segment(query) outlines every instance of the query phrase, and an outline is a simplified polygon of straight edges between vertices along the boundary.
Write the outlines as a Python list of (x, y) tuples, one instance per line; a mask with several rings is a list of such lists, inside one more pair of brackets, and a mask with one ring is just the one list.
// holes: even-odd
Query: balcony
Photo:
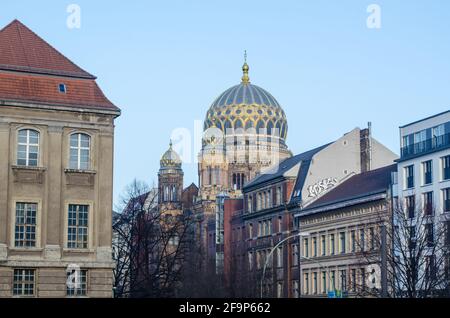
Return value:
[(405, 160), (429, 153), (445, 149), (450, 147), (450, 133), (428, 139), (421, 142), (415, 143), (401, 148), (401, 160)]

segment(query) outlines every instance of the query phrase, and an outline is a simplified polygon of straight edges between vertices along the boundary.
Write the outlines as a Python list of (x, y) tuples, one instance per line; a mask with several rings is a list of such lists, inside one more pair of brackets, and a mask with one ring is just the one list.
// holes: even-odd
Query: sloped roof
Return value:
[(387, 166), (355, 175), (328, 192), (305, 208), (303, 211), (320, 208), (321, 207), (368, 196), (379, 193), (386, 192), (390, 185), (392, 172), (397, 171), (397, 164)]
[(254, 178), (254, 179), (244, 186), (244, 190), (279, 178), (281, 178), (288, 171), (292, 168), (299, 163), (303, 161), (307, 161), (311, 160), (314, 155), (329, 145), (327, 144), (308, 151), (291, 157), (284, 160), (278, 164), (273, 166), (268, 170)]
[(14, 20), (0, 31), (0, 69), (5, 70), (11, 70), (54, 75), (67, 76), (95, 79), (95, 77), (79, 67), (59, 52), (44, 40), (28, 28), (18, 20)]
[[(95, 81), (95, 77), (82, 69), (69, 60), (18, 20), (15, 20), (0, 30), (0, 104), (17, 103), (30, 103), (38, 105), (47, 105), (74, 108), (85, 108), (95, 110), (119, 112), (121, 111), (105, 96)], [(65, 84), (65, 93), (59, 90), (60, 84)]]

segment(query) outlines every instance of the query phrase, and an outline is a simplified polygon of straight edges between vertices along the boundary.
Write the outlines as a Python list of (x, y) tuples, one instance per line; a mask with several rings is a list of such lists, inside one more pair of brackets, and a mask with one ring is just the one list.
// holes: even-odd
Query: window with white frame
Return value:
[(38, 131), (29, 129), (23, 129), (18, 131), (17, 156), (17, 165), (22, 166), (27, 166), (34, 167), (38, 166), (39, 150), (39, 138), (40, 136)]
[(70, 153), (69, 168), (72, 169), (82, 170), (86, 170), (90, 169), (90, 153), (91, 139), (89, 135), (81, 133), (75, 133), (70, 136)]
[(68, 234), (67, 243), (67, 247), (70, 248), (83, 249), (88, 247), (88, 223), (89, 205), (83, 205), (69, 204), (68, 211), (68, 229), (67, 236)]
[(75, 269), (71, 272), (67, 272), (67, 280), (71, 279), (70, 284), (67, 284), (67, 286), (66, 290), (67, 296), (75, 297), (86, 296), (87, 294), (87, 283), (88, 271), (86, 270), (78, 270), (78, 273), (75, 273)]
[(37, 203), (27, 203), (17, 202), (16, 205), (15, 230), (15, 247), (36, 247), (36, 229), (37, 207)]
[(13, 280), (13, 296), (33, 296), (35, 292), (35, 269), (14, 269)]

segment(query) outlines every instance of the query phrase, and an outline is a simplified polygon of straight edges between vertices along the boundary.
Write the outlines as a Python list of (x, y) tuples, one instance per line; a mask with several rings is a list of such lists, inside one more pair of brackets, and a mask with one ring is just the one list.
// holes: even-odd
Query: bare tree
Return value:
[[(394, 200), (389, 213), (380, 213), (374, 235), (369, 239), (374, 247), (370, 249), (361, 248), (361, 242), (358, 240), (358, 245), (361, 249), (361, 264), (377, 264), (381, 271), (385, 270), (387, 286), (386, 297), (405, 298), (450, 297), (449, 280), (449, 238), (450, 222), (444, 222), (433, 206), (428, 204), (423, 204), (410, 197), (408, 204)], [(378, 297), (382, 295), (380, 286), (370, 286), (370, 273), (366, 273), (366, 280), (358, 285), (358, 294), (362, 296), (373, 296)], [(386, 248), (386, 258), (385, 267), (381, 262), (381, 253)], [(380, 230), (382, 226), (386, 226), (386, 236), (383, 241)], [(381, 243), (385, 241), (385, 246)]]
[(113, 226), (114, 234), (114, 245), (116, 268), (114, 272), (116, 297), (177, 297), (177, 291), (181, 284), (183, 268), (187, 258), (188, 248), (193, 237), (191, 233), (191, 224), (192, 216), (188, 213), (168, 211), (162, 210), (158, 204), (157, 191), (153, 188), (149, 188), (146, 184), (135, 180), (127, 189), (122, 198), (122, 213), (117, 217)]

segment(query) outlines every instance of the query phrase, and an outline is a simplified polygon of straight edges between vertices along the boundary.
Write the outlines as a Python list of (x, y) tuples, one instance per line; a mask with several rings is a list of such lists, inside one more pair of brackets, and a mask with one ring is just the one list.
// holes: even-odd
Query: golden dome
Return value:
[(287, 136), (288, 125), (285, 113), (275, 98), (269, 92), (258, 86), (251, 84), (248, 74), (249, 68), (248, 64), (245, 62), (242, 68), (243, 72), (242, 81), (239, 85), (234, 86), (225, 91), (213, 102), (208, 111), (204, 123), (204, 130), (206, 130), (214, 125), (226, 133), (226, 128), (232, 128), (237, 129), (242, 128), (246, 129), (255, 128), (259, 135), (261, 129), (266, 129), (268, 135), (272, 135), (272, 129), (278, 128), (278, 132), (281, 138), (285, 140)]
[(182, 162), (179, 155), (172, 149), (172, 141), (170, 141), (169, 149), (165, 152), (161, 158), (160, 162), (160, 166), (161, 170), (170, 169), (177, 169), (175, 170), (181, 169)]

